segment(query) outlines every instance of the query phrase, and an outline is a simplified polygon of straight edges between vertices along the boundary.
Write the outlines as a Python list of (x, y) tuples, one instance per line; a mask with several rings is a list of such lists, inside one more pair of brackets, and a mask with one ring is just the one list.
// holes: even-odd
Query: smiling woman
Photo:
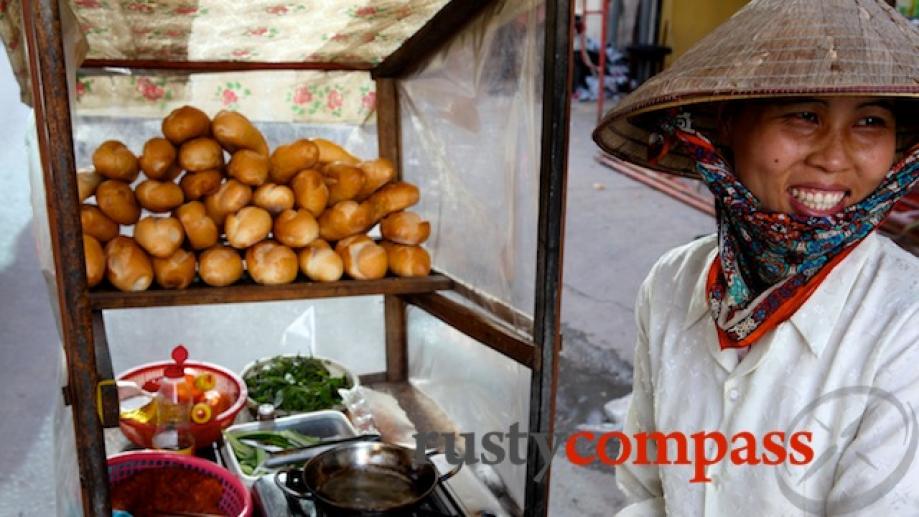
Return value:
[(744, 103), (725, 122), (724, 134), (734, 159), (733, 167), (738, 177), (768, 211), (809, 216), (830, 216), (864, 199), (879, 186), (894, 161), (896, 144), (896, 119), (891, 102), (878, 98), (848, 97), (790, 99), (782, 101)]
[[(729, 435), (743, 429), (761, 438), (776, 430), (813, 433), (814, 465), (708, 465), (704, 476), (712, 482), (699, 487), (690, 468), (655, 461), (675, 452), (670, 443), (651, 448), (652, 465), (623, 463), (616, 478), (633, 503), (619, 515), (787, 515), (805, 512), (834, 515), (852, 512), (899, 515), (919, 509), (919, 462), (902, 435), (919, 432), (919, 424), (904, 420), (895, 406), (919, 407), (919, 260), (875, 232), (896, 202), (919, 183), (919, 135), (915, 113), (919, 93), (919, 32), (881, 0), (755, 0), (660, 74), (627, 97), (605, 117), (593, 136), (602, 149), (624, 160), (675, 174), (697, 177), (714, 195), (719, 232), (668, 252), (655, 265), (641, 287), (635, 306), (638, 326), (632, 403), (623, 433), (693, 434), (705, 429)], [(690, 457), (706, 457), (706, 446), (691, 443)], [(855, 400), (827, 394), (856, 393)]]

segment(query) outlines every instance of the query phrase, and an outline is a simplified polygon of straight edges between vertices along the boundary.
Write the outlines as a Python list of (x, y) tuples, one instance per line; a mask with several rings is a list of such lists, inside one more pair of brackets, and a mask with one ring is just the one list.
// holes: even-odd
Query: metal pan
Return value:
[[(342, 445), (322, 453), (310, 460), (302, 469), (293, 469), (275, 473), (275, 483), (287, 494), (293, 497), (310, 499), (323, 510), (334, 515), (361, 516), (382, 516), (410, 510), (427, 497), (436, 486), (456, 474), (463, 464), (458, 464), (450, 471), (439, 477), (433, 463), (426, 457), (423, 462), (416, 461), (415, 450), (395, 445), (369, 442), (357, 442)], [(307, 490), (300, 493), (281, 481), (280, 476), (282, 472), (289, 478), (299, 476)]]

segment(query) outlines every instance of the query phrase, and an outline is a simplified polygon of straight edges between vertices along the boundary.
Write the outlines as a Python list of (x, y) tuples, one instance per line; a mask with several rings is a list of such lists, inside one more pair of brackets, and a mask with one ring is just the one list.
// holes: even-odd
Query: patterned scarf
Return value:
[(718, 329), (721, 348), (741, 348), (752, 345), (760, 336), (792, 315), (815, 289), (830, 270), (883, 221), (895, 203), (919, 182), (919, 145), (912, 148), (887, 174), (875, 191), (863, 200), (832, 216), (820, 217), (767, 212), (749, 190), (735, 177), (726, 161), (708, 139), (691, 128), (689, 114), (671, 111), (660, 125), (660, 133), (652, 134), (649, 149), (649, 161), (653, 163), (661, 158), (675, 145), (684, 145), (696, 162), (696, 169), (715, 197), (719, 244), (719, 256), (710, 272), (707, 295), (712, 316)]

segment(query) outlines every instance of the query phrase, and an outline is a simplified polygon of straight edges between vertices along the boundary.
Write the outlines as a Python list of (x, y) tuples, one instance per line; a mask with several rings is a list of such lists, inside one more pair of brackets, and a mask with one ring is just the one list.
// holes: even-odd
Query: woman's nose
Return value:
[(847, 170), (851, 166), (851, 161), (844, 133), (838, 130), (828, 130), (821, 135), (819, 139), (814, 142), (813, 147), (808, 158), (808, 164), (819, 169), (827, 173), (835, 173)]

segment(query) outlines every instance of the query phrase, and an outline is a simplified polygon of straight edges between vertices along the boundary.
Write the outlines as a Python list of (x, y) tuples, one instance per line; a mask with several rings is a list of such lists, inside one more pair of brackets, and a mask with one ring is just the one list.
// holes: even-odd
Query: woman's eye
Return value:
[(816, 113), (812, 112), (797, 112), (791, 115), (796, 119), (812, 123), (818, 123), (818, 117)]
[(882, 117), (870, 116), (869, 117), (865, 117), (859, 120), (856, 125), (860, 127), (886, 127), (887, 123)]

